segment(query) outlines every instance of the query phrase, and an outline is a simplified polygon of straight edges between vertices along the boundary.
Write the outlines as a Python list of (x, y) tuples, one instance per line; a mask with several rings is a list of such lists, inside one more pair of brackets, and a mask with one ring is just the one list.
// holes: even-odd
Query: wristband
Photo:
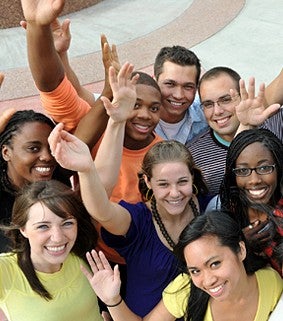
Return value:
[(123, 300), (122, 296), (121, 298), (118, 302), (118, 303), (111, 305), (109, 305), (105, 303), (106, 306), (109, 307), (115, 307), (121, 304)]

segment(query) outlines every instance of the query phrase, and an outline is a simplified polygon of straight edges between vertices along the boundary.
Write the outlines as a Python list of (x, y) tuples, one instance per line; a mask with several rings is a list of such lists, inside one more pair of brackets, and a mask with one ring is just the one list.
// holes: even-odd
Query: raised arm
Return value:
[[(119, 205), (109, 201), (108, 196), (98, 174), (90, 154), (89, 150), (85, 144), (77, 138), (63, 130), (63, 124), (58, 124), (49, 136), (49, 142), (51, 150), (56, 159), (61, 166), (74, 171), (78, 171), (82, 198), (87, 209), (91, 216), (101, 223), (109, 232), (119, 235), (123, 235), (127, 232), (131, 220), (129, 212)], [(117, 177), (119, 170), (119, 160), (122, 150), (125, 124), (129, 114), (133, 108), (136, 100), (135, 84), (137, 78), (130, 79), (133, 66), (127, 63), (122, 68), (117, 77), (113, 68), (110, 68), (110, 74), (111, 84), (115, 95), (112, 105), (107, 98), (103, 98), (108, 112), (110, 116), (109, 123), (99, 155), (98, 166), (103, 181), (112, 183), (113, 178)], [(105, 188), (109, 189), (108, 184)], [(118, 165), (114, 164), (118, 162)]]
[(132, 312), (127, 306), (120, 296), (120, 287), (121, 283), (118, 265), (115, 266), (113, 271), (103, 252), (97, 253), (94, 249), (91, 253), (87, 253), (87, 259), (91, 268), (92, 272), (91, 274), (86, 268), (82, 267), (82, 270), (96, 294), (108, 307), (108, 309), (114, 321), (125, 321), (123, 320), (132, 321), (173, 321), (177, 319), (169, 313), (162, 300), (159, 302), (149, 314), (142, 318)]
[(65, 72), (60, 58), (55, 49), (51, 27), (51, 23), (57, 18), (63, 9), (65, 1), (63, 0), (21, 0), (23, 11), (27, 24), (26, 32), (27, 34), (27, 44), (29, 65), (37, 88), (41, 91), (48, 92), (54, 90), (63, 80)]
[(54, 43), (55, 48), (60, 57), (64, 67), (64, 69), (68, 79), (69, 79), (79, 96), (86, 101), (91, 107), (94, 106), (95, 100), (93, 93), (88, 90), (81, 85), (79, 80), (77, 76), (71, 66), (69, 61), (68, 52), (70, 46), (71, 40), (70, 23), (70, 19), (65, 19), (61, 24), (59, 20), (60, 19), (56, 19), (51, 25), (53, 35)]
[[(257, 97), (255, 94), (255, 80), (252, 76), (249, 81), (249, 85), (247, 90), (243, 79), (240, 80), (240, 91), (241, 101), (236, 107), (236, 113), (239, 120), (240, 124), (237, 134), (243, 130), (262, 125), (264, 121), (270, 117), (273, 114), (280, 108), (280, 104), (273, 104), (267, 107), (266, 107), (264, 102), (265, 92), (265, 86), (262, 82), (259, 87), (259, 91)], [(231, 90), (231, 96), (236, 95), (235, 91)]]
[(282, 67), (281, 71), (275, 79), (266, 87), (265, 96), (266, 104), (267, 106), (276, 103), (280, 103), (278, 104), (283, 105), (283, 69)]
[[(99, 98), (95, 103), (93, 107), (80, 121), (75, 132), (75, 135), (85, 142), (91, 150), (98, 141), (105, 130), (108, 120), (108, 116), (105, 110), (103, 101)], [(102, 96), (107, 97), (110, 101), (113, 97), (113, 95), (109, 79), (109, 69), (112, 65), (118, 75), (120, 68), (119, 60), (115, 44), (111, 48), (105, 35), (101, 35), (101, 41), (102, 57), (105, 73), (105, 81)]]
[(78, 172), (79, 176), (81, 197), (90, 215), (111, 233), (119, 235), (123, 235), (127, 232), (131, 220), (130, 215), (126, 209), (116, 203), (112, 203), (109, 199), (107, 194), (100, 180), (87, 145), (73, 135), (68, 132), (63, 130), (63, 123), (58, 123), (51, 133), (48, 139), (52, 154), (60, 165), (65, 168)]
[(109, 99), (105, 97), (101, 97), (109, 117), (110, 117), (108, 121), (104, 136), (99, 147), (95, 160), (95, 164), (100, 178), (106, 190), (109, 197), (110, 197), (118, 179), (122, 156), (126, 122), (130, 115), (136, 103), (136, 82), (138, 78), (138, 74), (131, 79), (131, 75), (133, 71), (133, 65), (126, 63), (122, 67), (117, 76), (114, 68), (110, 66), (109, 73), (109, 80), (113, 94), (112, 104)]

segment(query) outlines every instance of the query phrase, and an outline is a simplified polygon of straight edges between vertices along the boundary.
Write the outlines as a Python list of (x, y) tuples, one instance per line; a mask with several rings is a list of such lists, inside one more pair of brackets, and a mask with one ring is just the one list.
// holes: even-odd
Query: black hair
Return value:
[[(261, 267), (265, 266), (265, 262), (254, 262), (254, 258), (250, 253), (243, 234), (237, 223), (226, 211), (210, 211), (193, 219), (189, 225), (183, 230), (179, 238), (179, 241), (174, 250), (174, 252), (183, 264), (186, 265), (186, 261), (184, 255), (184, 250), (187, 245), (205, 236), (212, 236), (217, 237), (220, 245), (226, 247), (230, 248), (232, 252), (236, 255), (241, 251), (240, 242), (244, 243), (246, 247), (247, 253), (246, 257), (243, 262), (246, 272), (248, 275), (252, 274)], [(207, 308), (208, 302), (210, 297), (207, 293), (195, 286), (190, 279), (190, 292), (188, 302), (186, 316), (187, 314), (187, 320), (194, 321), (203, 321)]]
[(11, 146), (13, 137), (20, 133), (21, 129), (25, 124), (34, 122), (38, 122), (49, 125), (52, 130), (55, 126), (52, 120), (48, 117), (41, 113), (36, 112), (32, 110), (23, 110), (21, 111), (17, 111), (11, 118), (8, 122), (4, 129), (0, 134), (0, 146), (1, 150), (0, 159), (0, 180), (1, 188), (11, 194), (15, 194), (15, 188), (12, 183), (9, 179), (7, 175), (7, 163), (4, 159), (2, 155), (2, 149), (4, 145)]
[(269, 150), (273, 157), (277, 173), (277, 185), (269, 204), (274, 207), (282, 196), (281, 192), (281, 188), (283, 180), (283, 145), (279, 139), (269, 130), (261, 128), (246, 130), (238, 134), (232, 141), (228, 149), (226, 160), (226, 167), (224, 177), (220, 187), (220, 199), (222, 208), (231, 212), (234, 218), (239, 224), (243, 228), (249, 224), (248, 207), (249, 202), (246, 197), (244, 192), (237, 186), (235, 174), (233, 172), (233, 168), (235, 168), (236, 161), (242, 151), (249, 145), (256, 142), (260, 142)]

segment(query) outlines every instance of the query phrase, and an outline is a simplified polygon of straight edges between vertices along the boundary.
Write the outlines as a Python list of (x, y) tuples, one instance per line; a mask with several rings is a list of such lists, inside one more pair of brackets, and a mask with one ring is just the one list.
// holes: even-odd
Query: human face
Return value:
[(241, 251), (236, 255), (228, 246), (222, 246), (216, 236), (204, 236), (187, 245), (184, 250), (184, 255), (189, 273), (195, 286), (209, 294), (214, 300), (223, 301), (231, 299), (239, 293), (239, 287), (243, 284), (244, 276), (246, 275), (243, 263), (246, 253), (244, 244), (240, 242)]
[[(242, 177), (236, 176), (236, 182), (238, 187), (242, 189), (245, 193), (247, 197), (251, 202), (267, 204), (269, 203), (272, 197), (277, 186), (277, 171), (276, 166), (272, 173), (264, 175), (260, 175), (253, 171), (250, 175), (246, 177)], [(239, 155), (236, 161), (235, 166), (237, 168), (241, 168), (245, 167), (249, 168), (253, 168), (258, 166), (275, 164), (273, 156), (269, 149), (259, 142), (255, 142), (247, 146)]]
[[(221, 107), (215, 102), (214, 107), (207, 109), (203, 107), (203, 110), (206, 120), (209, 125), (220, 137), (229, 142), (233, 139), (238, 128), (240, 123), (236, 115), (235, 108), (240, 102), (240, 97), (236, 97), (238, 98), (234, 100), (229, 104)], [(234, 80), (230, 76), (226, 74), (222, 74), (216, 78), (206, 80), (202, 82), (199, 90), (201, 101), (202, 103), (206, 101), (212, 101), (216, 102), (217, 100), (231, 94), (230, 93), (230, 89), (237, 91)]]
[(45, 180), (50, 180), (57, 164), (51, 155), (47, 139), (52, 129), (49, 125), (38, 122), (30, 122), (23, 125), (19, 132), (12, 138), (11, 146), (4, 145), (2, 149), (2, 154), (5, 161), (7, 161), (7, 173), (9, 178), (14, 185), (20, 188), (27, 182), (31, 182)]
[(154, 137), (152, 133), (159, 121), (160, 117), (161, 95), (159, 91), (154, 87), (142, 84), (138, 84), (136, 87), (137, 98), (135, 106), (126, 124), (125, 135), (125, 147), (132, 149), (139, 149), (143, 148), (147, 146), (153, 141)]
[(62, 264), (65, 260), (73, 247), (77, 237), (77, 220), (71, 215), (67, 218), (61, 218), (48, 209), (45, 205), (39, 202), (30, 207), (27, 221), (24, 228), (21, 229), (21, 232), (29, 241), (31, 252), (31, 259), (34, 266), (37, 271), (48, 273), (53, 273), (59, 271)]
[(175, 123), (181, 121), (184, 117), (186, 112), (189, 107), (193, 102), (195, 97), (197, 84), (197, 70), (196, 66), (183, 66), (167, 61), (163, 65), (162, 72), (157, 80), (161, 90), (162, 96), (162, 100), (161, 119), (169, 123)]
[(152, 177), (150, 181), (146, 180), (149, 188), (152, 188), (156, 200), (158, 211), (162, 216), (175, 215), (180, 215), (187, 209), (188, 203), (192, 196), (192, 176), (187, 166), (184, 162), (168, 162), (154, 165), (152, 169)]

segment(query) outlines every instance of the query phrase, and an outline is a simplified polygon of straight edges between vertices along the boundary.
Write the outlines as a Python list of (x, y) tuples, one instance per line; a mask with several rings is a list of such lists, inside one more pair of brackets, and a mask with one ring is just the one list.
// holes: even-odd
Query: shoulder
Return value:
[(190, 289), (190, 278), (187, 274), (183, 273), (177, 276), (164, 290), (162, 296), (163, 302), (166, 308), (171, 314), (177, 318), (183, 317), (186, 311), (187, 305)]
[(258, 283), (259, 284), (259, 288), (264, 290), (266, 292), (268, 291), (277, 292), (281, 293), (283, 289), (283, 279), (282, 279), (277, 271), (270, 267), (262, 269), (260, 269), (255, 272)]

